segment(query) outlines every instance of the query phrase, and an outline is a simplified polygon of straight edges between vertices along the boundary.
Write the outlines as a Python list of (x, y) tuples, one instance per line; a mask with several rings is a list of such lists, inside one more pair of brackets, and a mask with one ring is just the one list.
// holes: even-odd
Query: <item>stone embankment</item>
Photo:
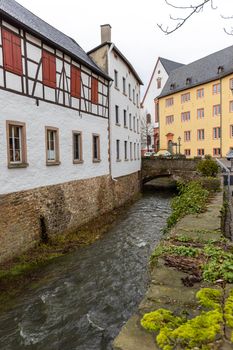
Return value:
[[(200, 275), (198, 267), (198, 260), (187, 257), (185, 258), (181, 256), (177, 259), (170, 259), (165, 255), (159, 255), (156, 263), (151, 272), (151, 282), (149, 288), (136, 313), (128, 320), (115, 340), (113, 346), (114, 350), (153, 350), (160, 349), (156, 343), (155, 338), (155, 332), (151, 333), (143, 329), (140, 322), (144, 314), (150, 312), (163, 308), (167, 309), (179, 315), (184, 311), (188, 313), (190, 318), (197, 316), (200, 312), (200, 306), (196, 298), (196, 293), (202, 288), (216, 288), (220, 290), (224, 288), (225, 296), (233, 286), (233, 285), (227, 284), (223, 286), (205, 281)], [(202, 249), (205, 244), (218, 244), (225, 241), (221, 233), (221, 214), (223, 202), (223, 196), (221, 192), (217, 192), (212, 199), (205, 212), (197, 215), (188, 215), (180, 220), (161, 244), (166, 246), (166, 242), (185, 245), (190, 248), (192, 242), (197, 242), (191, 246)], [(211, 345), (210, 349), (232, 349), (232, 344), (224, 340)], [(204, 264), (200, 257), (199, 264)]]

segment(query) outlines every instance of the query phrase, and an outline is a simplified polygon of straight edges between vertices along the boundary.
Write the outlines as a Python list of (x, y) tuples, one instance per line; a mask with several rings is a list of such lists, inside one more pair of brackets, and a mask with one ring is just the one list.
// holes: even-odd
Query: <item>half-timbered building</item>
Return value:
[(112, 79), (101, 69), (94, 62), (74, 40), (53, 27), (26, 9), (14, 0), (0, 0), (0, 161), (0, 261), (28, 248), (38, 240), (44, 230), (47, 234), (73, 230), (82, 224), (124, 202), (139, 188), (136, 179), (132, 189), (124, 182), (122, 192), (118, 183), (118, 200), (114, 196), (115, 185), (110, 176), (109, 132), (109, 83)]
[(113, 178), (117, 178), (139, 172), (141, 167), (140, 132), (140, 85), (143, 84), (139, 76), (134, 68), (127, 58), (120, 51), (115, 44), (111, 42), (111, 25), (101, 25), (101, 44), (95, 48), (88, 52), (89, 56), (112, 78), (113, 82), (110, 87), (109, 107), (110, 109), (110, 140), (111, 162), (111, 174)]

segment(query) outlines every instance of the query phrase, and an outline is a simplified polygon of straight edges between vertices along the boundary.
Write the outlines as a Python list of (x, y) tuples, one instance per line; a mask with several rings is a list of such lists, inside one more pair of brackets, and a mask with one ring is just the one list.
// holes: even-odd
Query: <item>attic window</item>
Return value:
[(186, 85), (190, 85), (192, 81), (192, 78), (190, 77), (189, 76), (186, 80)]
[(170, 90), (174, 90), (175, 88), (175, 83), (172, 83), (170, 86)]
[(222, 73), (224, 71), (224, 67), (223, 66), (219, 66), (218, 69), (218, 74)]

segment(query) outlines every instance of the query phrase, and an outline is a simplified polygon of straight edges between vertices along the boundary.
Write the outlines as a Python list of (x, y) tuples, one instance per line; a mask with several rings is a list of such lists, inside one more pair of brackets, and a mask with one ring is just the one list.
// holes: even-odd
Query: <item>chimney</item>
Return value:
[(104, 24), (106, 25), (101, 25), (101, 44), (107, 42), (111, 42), (111, 26), (108, 24)]

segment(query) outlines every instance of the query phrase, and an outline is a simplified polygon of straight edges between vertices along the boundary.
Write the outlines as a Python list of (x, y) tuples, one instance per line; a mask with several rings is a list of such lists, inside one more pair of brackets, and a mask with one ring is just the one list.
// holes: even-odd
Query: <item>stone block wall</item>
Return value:
[(32, 190), (22, 191), (0, 196), (0, 263), (4, 261), (20, 254), (28, 249), (41, 239), (41, 235), (43, 228), (41, 225), (41, 220), (44, 222), (46, 231), (48, 235), (74, 231), (80, 226), (100, 215), (110, 211), (122, 205), (129, 200), (140, 191), (140, 173), (137, 172), (114, 180), (109, 176), (102, 176), (84, 180), (73, 181), (57, 185), (37, 188)]

